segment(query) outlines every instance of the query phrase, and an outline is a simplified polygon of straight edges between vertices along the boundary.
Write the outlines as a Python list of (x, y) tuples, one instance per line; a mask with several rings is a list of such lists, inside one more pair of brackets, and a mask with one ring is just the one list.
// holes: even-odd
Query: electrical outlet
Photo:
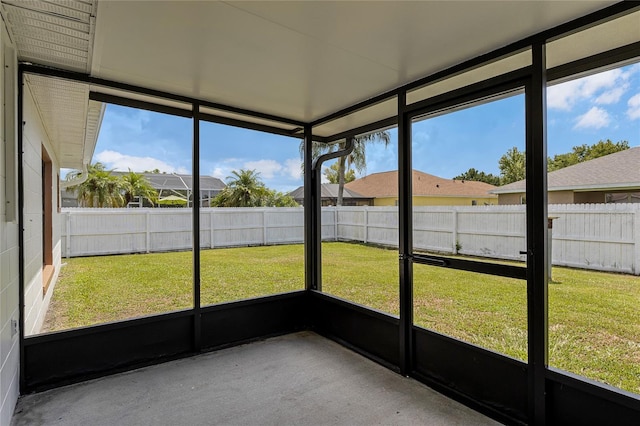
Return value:
[(11, 322), (11, 337), (14, 337), (18, 332), (18, 321), (14, 319), (12, 319)]

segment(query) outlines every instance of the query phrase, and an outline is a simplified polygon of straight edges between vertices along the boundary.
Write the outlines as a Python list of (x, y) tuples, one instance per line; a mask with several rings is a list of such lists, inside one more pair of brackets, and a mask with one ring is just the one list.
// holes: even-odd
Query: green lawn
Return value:
[[(555, 267), (553, 271), (554, 282), (549, 285), (550, 365), (640, 394), (640, 277)], [(111, 256), (69, 259), (61, 271), (46, 322), (46, 331), (60, 330), (188, 308), (192, 305), (192, 256), (190, 252)], [(416, 264), (414, 271), (414, 315), (416, 324), (522, 360), (526, 360), (526, 286), (524, 281)], [(201, 298), (204, 305), (302, 289), (304, 285), (303, 245), (205, 250), (201, 252)], [(398, 251), (345, 243), (323, 243), (323, 291), (394, 315), (398, 315)]]

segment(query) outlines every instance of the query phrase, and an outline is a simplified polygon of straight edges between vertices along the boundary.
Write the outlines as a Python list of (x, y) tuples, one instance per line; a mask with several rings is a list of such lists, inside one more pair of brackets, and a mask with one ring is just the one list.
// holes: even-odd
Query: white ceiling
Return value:
[(99, 0), (91, 74), (95, 76), (134, 84), (308, 122), (419, 78), (610, 5), (612, 1), (556, 1), (324, 2), (301, 2), (135, 1), (117, 2)]

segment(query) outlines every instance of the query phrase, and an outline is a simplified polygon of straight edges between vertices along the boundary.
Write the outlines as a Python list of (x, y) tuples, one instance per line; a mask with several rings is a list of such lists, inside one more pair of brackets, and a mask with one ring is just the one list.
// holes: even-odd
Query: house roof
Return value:
[[(548, 173), (548, 191), (554, 191), (571, 190), (575, 191), (610, 190), (630, 188), (640, 188), (640, 146), (622, 151), (570, 166)], [(521, 180), (495, 189), (491, 192), (495, 194), (521, 193), (526, 191), (526, 180)]]
[[(321, 185), (321, 198), (328, 198), (333, 199), (338, 197), (338, 184), (325, 183)], [(362, 195), (350, 189), (345, 186), (343, 196), (343, 198), (348, 199), (370, 199), (373, 197)], [(304, 199), (304, 187), (300, 186), (288, 194), (293, 198), (297, 200), (300, 199)]]
[[(488, 192), (495, 188), (495, 186), (482, 182), (447, 179), (439, 177), (419, 171), (413, 170), (412, 174), (413, 190), (413, 196), (440, 197), (488, 197), (492, 198), (496, 197)], [(389, 171), (369, 175), (351, 182), (345, 186), (350, 190), (354, 190), (364, 195), (376, 198), (389, 197), (398, 197), (398, 171)]]
[[(180, 190), (191, 189), (193, 185), (192, 175), (170, 173), (172, 174), (162, 173), (142, 173), (142, 174), (156, 190)], [(200, 191), (221, 191), (226, 186), (220, 179), (210, 176), (200, 175)], [(128, 173), (115, 171), (111, 174), (119, 176), (126, 174)]]

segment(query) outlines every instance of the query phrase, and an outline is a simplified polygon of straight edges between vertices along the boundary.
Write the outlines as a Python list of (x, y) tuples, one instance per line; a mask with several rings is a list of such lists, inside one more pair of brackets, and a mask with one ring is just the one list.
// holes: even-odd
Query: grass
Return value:
[[(555, 267), (553, 271), (554, 282), (549, 285), (549, 365), (640, 394), (640, 277)], [(44, 329), (51, 331), (78, 327), (189, 308), (192, 304), (192, 256), (190, 252), (79, 258), (69, 259), (61, 271)], [(525, 281), (416, 264), (414, 271), (414, 315), (416, 324), (522, 360), (527, 357), (526, 286)], [(203, 306), (304, 288), (303, 245), (205, 250), (201, 252), (201, 297)], [(323, 243), (323, 291), (394, 315), (398, 315), (398, 264), (397, 251), (346, 243)]]

